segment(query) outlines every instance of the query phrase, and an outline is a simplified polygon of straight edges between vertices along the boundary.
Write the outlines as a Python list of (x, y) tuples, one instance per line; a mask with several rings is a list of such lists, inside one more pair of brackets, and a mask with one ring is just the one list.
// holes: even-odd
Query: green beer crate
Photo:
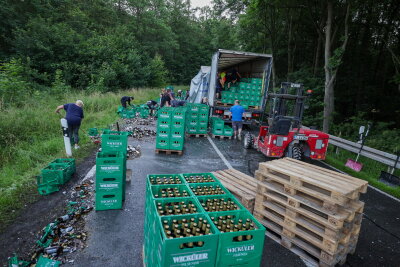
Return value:
[(60, 191), (59, 190), (59, 185), (60, 185), (57, 178), (50, 178), (44, 179), (42, 175), (39, 175), (35, 178), (37, 179), (37, 185), (38, 191), (40, 195), (48, 195), (54, 192)]
[(162, 149), (166, 150), (170, 149), (169, 142), (169, 138), (170, 137), (166, 138), (157, 137), (156, 140), (156, 149)]
[(41, 174), (43, 178), (44, 181), (57, 180), (59, 185), (61, 185), (68, 181), (70, 177), (68, 174), (68, 169), (64, 166), (61, 165), (57, 166), (57, 164), (50, 164), (41, 170)]
[(224, 126), (224, 122), (221, 118), (217, 117), (211, 117), (211, 122), (212, 128), (223, 128)]
[(246, 210), (242, 210), (238, 211), (233, 211), (209, 213), (210, 218), (214, 218), (214, 227), (216, 222), (220, 218), (224, 220), (233, 220), (236, 226), (241, 219), (244, 225), (251, 224), (247, 222), (247, 218), (252, 222), (255, 228), (254, 230), (249, 230), (233, 232), (229, 232), (218, 230), (220, 232), (216, 266), (222, 267), (235, 266), (237, 265), (242, 266), (247, 266), (251, 267), (255, 266), (259, 266), (261, 261), (263, 250), (265, 234), (265, 228)]
[(172, 129), (159, 129), (157, 132), (157, 138), (168, 138), (170, 134), (171, 130)]
[(198, 183), (200, 184), (193, 183), (189, 185), (188, 185), (193, 195), (198, 196), (202, 196), (206, 195), (210, 196), (215, 195), (230, 195), (230, 192), (219, 182), (213, 182), (211, 183)]
[(166, 216), (179, 215), (199, 213), (202, 212), (202, 208), (196, 199), (192, 197), (188, 197), (184, 198), (174, 198), (158, 199), (153, 202), (154, 208), (153, 206), (153, 211), (155, 211), (159, 217)]
[(214, 127), (212, 129), (212, 134), (217, 135), (223, 135), (224, 131), (224, 128)]
[(181, 129), (172, 129), (170, 133), (170, 138), (172, 139), (183, 140), (185, 136), (185, 131)]
[(208, 111), (201, 111), (203, 112), (199, 112), (198, 117), (200, 120), (208, 119), (209, 113), (208, 115)]
[(197, 128), (197, 134), (207, 134), (208, 131), (207, 126), (203, 126), (199, 125)]
[(63, 183), (67, 182), (71, 178), (74, 173), (74, 170), (73, 170), (71, 165), (63, 163), (51, 163), (47, 166), (50, 166), (54, 168), (55, 169), (64, 169), (66, 170), (66, 174), (65, 179), (63, 182)]
[(207, 180), (206, 184), (207, 183), (212, 182), (218, 182), (218, 179), (211, 173), (183, 173), (182, 175), (186, 182), (187, 183), (200, 183), (197, 181), (202, 180)]
[(180, 120), (184, 121), (185, 120), (185, 116), (186, 110), (182, 108), (175, 108), (172, 112), (172, 118), (173, 122), (175, 120)]
[(88, 135), (93, 137), (94, 136), (100, 135), (99, 134), (99, 132), (97, 128), (89, 128), (88, 133)]
[(157, 114), (159, 119), (170, 119), (172, 115), (171, 114), (171, 108), (168, 107), (164, 107), (160, 109)]
[[(198, 196), (197, 199), (199, 202), (204, 212), (218, 212), (225, 208), (226, 211), (237, 210), (246, 210), (246, 208), (232, 195), (216, 195), (212, 196)], [(213, 203), (218, 205), (208, 205), (208, 203), (213, 204)], [(211, 210), (211, 206), (215, 206), (217, 207), (213, 207)]]
[(115, 190), (113, 191), (98, 191), (96, 192), (95, 201), (95, 209), (98, 211), (103, 210), (118, 209), (122, 209), (123, 201), (123, 192), (120, 191), (122, 190)]
[(126, 161), (125, 154), (120, 151), (105, 151), (103, 152), (98, 152), (96, 156), (96, 177), (124, 177), (126, 172)]
[[(151, 199), (168, 198), (189, 197), (193, 196), (192, 195), (192, 194), (188, 187), (184, 184), (179, 184), (173, 185), (167, 184), (169, 185), (154, 185), (149, 188), (151, 192), (150, 191), (150, 195)], [(173, 193), (171, 194), (167, 193), (169, 188)]]
[(169, 148), (170, 150), (183, 151), (184, 147), (184, 141), (183, 137), (181, 140), (181, 138), (177, 139), (175, 138), (171, 138), (169, 142)]
[[(216, 233), (217, 231), (214, 225), (206, 215), (202, 214), (194, 214), (192, 215), (187, 215), (165, 216), (158, 220), (158, 230), (155, 236), (156, 252), (154, 266), (195, 266), (204, 267), (215, 266), (216, 254), (218, 247), (219, 237)], [(182, 227), (182, 219), (189, 221), (193, 218), (195, 223), (199, 223), (201, 218), (204, 225), (210, 225), (210, 233), (205, 235), (199, 236), (175, 238), (170, 238), (166, 234), (166, 232), (163, 227), (167, 225), (172, 229), (174, 219), (178, 222), (178, 227)], [(206, 224), (204, 222), (205, 219)]]
[(158, 121), (157, 126), (157, 130), (162, 129), (169, 129), (171, 126), (171, 119), (167, 118), (159, 118)]
[(73, 158), (58, 158), (51, 162), (52, 163), (62, 163), (70, 165), (70, 166), (74, 173), (75, 171), (76, 173), (76, 168), (75, 159)]
[(189, 119), (197, 119), (198, 117), (198, 111), (194, 112), (193, 111), (189, 113), (188, 116)]
[(231, 136), (233, 135), (233, 131), (232, 127), (231, 127), (227, 125), (225, 125), (223, 131), (223, 135), (227, 136)]
[(191, 118), (187, 120), (187, 126), (191, 127), (189, 126), (196, 127), (198, 123), (198, 122), (197, 118), (193, 119), (195, 118)]
[(123, 133), (125, 134), (105, 134), (103, 133), (101, 137), (102, 141), (101, 142), (102, 151), (122, 151), (126, 156), (127, 151), (128, 139), (128, 132)]
[(171, 132), (175, 131), (176, 130), (180, 130), (184, 131), (185, 127), (185, 121), (183, 120), (172, 120), (171, 128)]
[(148, 175), (147, 178), (147, 183), (151, 185), (158, 185), (157, 181), (158, 182), (160, 182), (164, 184), (184, 184), (185, 182), (185, 181), (182, 176), (183, 175), (177, 174), (157, 174), (153, 175)]
[(186, 133), (192, 134), (196, 134), (197, 132), (197, 126), (188, 126), (186, 129)]
[(202, 118), (198, 120), (198, 124), (199, 126), (203, 126), (207, 127), (208, 125), (208, 119), (206, 118)]
[(96, 176), (96, 195), (98, 191), (99, 192), (112, 192), (116, 191), (124, 193), (125, 191), (125, 179), (121, 178), (113, 177), (100, 177)]

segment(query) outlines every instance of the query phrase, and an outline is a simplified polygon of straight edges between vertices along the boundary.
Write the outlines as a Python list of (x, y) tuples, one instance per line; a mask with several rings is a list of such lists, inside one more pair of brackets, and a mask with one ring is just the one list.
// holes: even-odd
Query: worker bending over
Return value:
[(66, 112), (65, 120), (66, 118), (68, 125), (68, 135), (70, 138), (73, 137), (73, 142), (75, 145), (75, 149), (79, 148), (78, 142), (79, 144), (79, 130), (81, 123), (82, 119), (84, 118), (83, 109), (83, 103), (81, 100), (77, 100), (76, 103), (70, 103), (58, 106), (55, 112), (58, 113), (63, 108)]
[(127, 102), (129, 106), (130, 105), (132, 104), (129, 102), (134, 100), (134, 97), (133, 96), (129, 97), (131, 96), (123, 96), (121, 99), (121, 103), (124, 108), (128, 107), (127, 106)]

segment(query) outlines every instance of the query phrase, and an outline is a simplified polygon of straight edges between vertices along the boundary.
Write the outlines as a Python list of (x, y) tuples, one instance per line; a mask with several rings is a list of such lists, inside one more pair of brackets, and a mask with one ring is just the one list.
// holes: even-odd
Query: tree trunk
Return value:
[(289, 22), (288, 31), (288, 35), (287, 52), (288, 60), (287, 62), (288, 66), (287, 73), (287, 81), (289, 77), (289, 75), (292, 71), (291, 60), (292, 62), (292, 51), (291, 47), (292, 39), (292, 15), (290, 15)]
[(325, 33), (325, 53), (324, 51), (325, 65), (324, 67), (325, 71), (325, 88), (324, 101), (323, 124), (323, 131), (327, 133), (329, 132), (329, 128), (332, 114), (333, 107), (331, 106), (331, 102), (330, 98), (333, 93), (333, 84), (331, 81), (331, 76), (332, 78), (331, 71), (329, 65), (329, 61), (331, 57), (331, 42), (332, 26), (332, 22), (333, 4), (331, 0), (328, 0), (327, 5), (327, 17)]
[(314, 62), (313, 73), (314, 78), (318, 70), (319, 66), (319, 62), (321, 50), (322, 39), (322, 35), (318, 34), (317, 45), (316, 51), (315, 54)]

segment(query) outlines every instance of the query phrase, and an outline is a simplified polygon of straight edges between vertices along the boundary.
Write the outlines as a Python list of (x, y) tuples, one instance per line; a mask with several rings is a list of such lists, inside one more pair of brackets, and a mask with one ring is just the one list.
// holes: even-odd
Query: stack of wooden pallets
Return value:
[(250, 213), (253, 213), (255, 203), (255, 199), (257, 188), (257, 183), (254, 178), (234, 169), (220, 170), (222, 171), (213, 172), (214, 176), (219, 179), (222, 184), (241, 202)]
[(368, 183), (365, 181), (289, 158), (285, 158), (260, 164), (255, 176), (258, 181), (257, 193), (255, 203), (254, 216), (267, 227), (267, 235), (279, 243), (314, 265), (321, 266), (333, 266), (338, 263), (345, 263), (347, 254), (354, 253), (360, 230), (364, 205), (359, 199), (359, 195), (366, 192)]

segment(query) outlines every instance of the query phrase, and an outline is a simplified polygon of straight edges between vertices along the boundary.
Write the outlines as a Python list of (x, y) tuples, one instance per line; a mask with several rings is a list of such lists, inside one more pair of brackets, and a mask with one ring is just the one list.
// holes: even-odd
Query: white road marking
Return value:
[(94, 165), (88, 172), (85, 176), (80, 182), (83, 182), (84, 180), (92, 178), (95, 174), (96, 169), (96, 165)]
[(227, 160), (221, 152), (217, 147), (211, 138), (207, 135), (207, 138), (209, 142), (210, 142), (214, 149), (217, 153), (226, 166), (230, 169), (230, 168), (234, 168), (232, 166)]
[[(400, 202), (400, 199), (397, 198), (383, 191), (368, 184), (368, 187), (373, 189), (382, 194), (398, 202)], [(326, 163), (322, 161), (320, 161), (320, 162), (329, 167), (335, 170), (336, 171), (341, 172), (339, 173), (350, 175), (346, 173)]]

